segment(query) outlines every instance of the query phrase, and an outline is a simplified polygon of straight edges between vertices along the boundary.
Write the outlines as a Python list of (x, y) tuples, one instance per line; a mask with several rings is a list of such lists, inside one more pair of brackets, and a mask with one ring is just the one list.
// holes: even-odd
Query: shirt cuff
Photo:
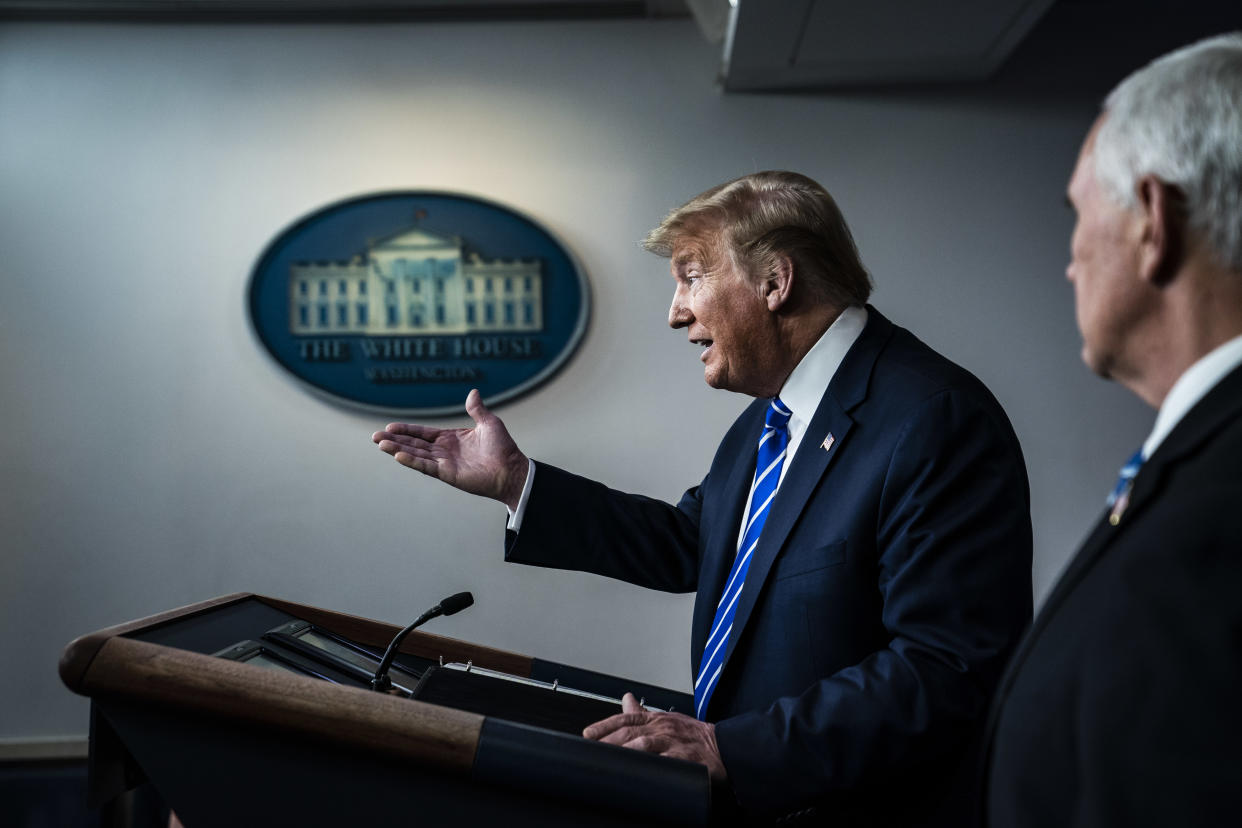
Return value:
[(528, 470), (524, 486), (519, 499), (516, 509), (510, 510), (506, 507), (509, 512), (509, 518), (506, 529), (515, 532), (519, 530), (527, 506), (535, 472), (535, 466), (534, 461), (528, 458)]

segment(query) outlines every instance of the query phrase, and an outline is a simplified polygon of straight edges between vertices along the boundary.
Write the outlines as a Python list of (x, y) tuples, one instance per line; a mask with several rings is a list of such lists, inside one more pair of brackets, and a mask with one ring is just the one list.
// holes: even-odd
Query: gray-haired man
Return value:
[(1077, 216), (1067, 277), (1073, 282), (1085, 364), (1102, 376), (1116, 380), (1159, 411), (1152, 433), (1125, 468), (1101, 519), (1052, 592), (1003, 678), (990, 725), (986, 807), (991, 826), (1213, 826), (1237, 823), (1242, 761), (1242, 451), (1242, 33), (1207, 40), (1164, 57), (1127, 78), (1108, 98), (1084, 145), (1068, 189)]

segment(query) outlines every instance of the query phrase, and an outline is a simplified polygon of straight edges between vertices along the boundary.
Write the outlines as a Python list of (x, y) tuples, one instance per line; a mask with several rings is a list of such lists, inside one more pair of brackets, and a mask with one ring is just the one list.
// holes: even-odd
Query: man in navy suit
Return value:
[(818, 183), (795, 173), (765, 171), (712, 188), (673, 212), (647, 237), (647, 249), (670, 258), (675, 287), (669, 322), (700, 347), (707, 384), (757, 397), (724, 436), (707, 476), (675, 505), (620, 492), (526, 457), (473, 391), (466, 406), (476, 425), (468, 430), (393, 424), (373, 438), (400, 463), (510, 507), (507, 560), (602, 573), (655, 589), (697, 593), (691, 641), (696, 715), (646, 712), (628, 695), (621, 714), (587, 728), (586, 737), (703, 763), (748, 819), (800, 814), (837, 825), (961, 825), (971, 805), (960, 769), (971, 751), (1000, 671), (1031, 613), (1029, 493), (1020, 448), (1004, 412), (983, 384), (865, 304), (871, 287), (847, 226), (829, 194)]
[(1005, 674), (991, 719), (986, 782), (987, 820), (995, 827), (1218, 826), (1242, 822), (1237, 793), (1242, 776), (1242, 201), (1242, 32), (1205, 41), (1166, 56), (1130, 76), (1110, 94), (1083, 147), (1067, 191), (1077, 215), (1067, 275), (1074, 287), (1083, 358), (1092, 371), (1121, 383), (1158, 412), (1152, 432), (1124, 469), (1100, 520), (1059, 580)]

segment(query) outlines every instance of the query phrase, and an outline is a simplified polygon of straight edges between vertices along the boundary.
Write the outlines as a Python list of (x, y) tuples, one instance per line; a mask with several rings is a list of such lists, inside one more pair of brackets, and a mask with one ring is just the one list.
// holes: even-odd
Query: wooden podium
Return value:
[[(608, 826), (705, 825), (710, 823), (710, 784), (703, 766), (593, 742), (541, 727), (230, 660), (212, 655), (292, 621), (308, 621), (319, 629), (381, 652), (398, 630), (396, 626), (267, 597), (240, 592), (88, 634), (72, 642), (61, 657), (60, 676), (72, 691), (92, 698), (89, 793), (93, 807), (148, 779), (189, 828), (292, 825), (303, 826), (417, 825), (433, 819), (455, 819), (459, 824)], [(613, 697), (631, 689), (656, 706), (691, 709), (684, 694), (416, 631), (404, 641), (399, 659), (411, 671), (443, 661), (459, 662)]]

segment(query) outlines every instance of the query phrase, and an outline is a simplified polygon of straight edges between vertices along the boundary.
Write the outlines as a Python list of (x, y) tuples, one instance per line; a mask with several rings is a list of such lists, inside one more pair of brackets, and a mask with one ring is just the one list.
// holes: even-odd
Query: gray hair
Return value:
[(871, 291), (871, 281), (861, 262), (854, 239), (838, 207), (824, 187), (806, 176), (786, 171), (765, 171), (745, 176), (711, 188), (670, 213), (642, 242), (645, 250), (668, 258), (678, 238), (691, 238), (723, 245), (735, 262), (754, 280), (774, 271), (778, 255), (789, 256), (813, 298), (840, 306), (865, 303)]
[(1182, 192), (1189, 227), (1229, 269), (1242, 272), (1242, 31), (1206, 39), (1168, 54), (1130, 75), (1109, 94), (1104, 104), (1105, 117), (1095, 138), (1094, 161), (1096, 178), (1119, 204), (1134, 207), (1137, 179), (1151, 174)]

